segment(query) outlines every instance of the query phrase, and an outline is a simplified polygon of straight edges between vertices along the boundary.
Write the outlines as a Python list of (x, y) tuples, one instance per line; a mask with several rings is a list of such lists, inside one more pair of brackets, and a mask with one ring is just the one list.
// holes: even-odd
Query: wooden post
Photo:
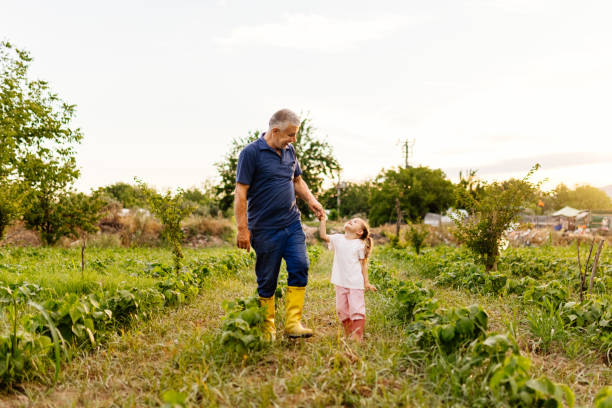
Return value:
[(595, 240), (595, 238), (592, 239), (590, 247), (589, 252), (584, 269), (584, 273), (581, 273), (581, 292), (584, 292), (586, 289), (586, 275), (588, 270), (588, 266), (590, 262), (591, 257), (594, 244)]
[(600, 255), (601, 251), (606, 240), (602, 239), (599, 244), (598, 247), (593, 264), (593, 265), (590, 277), (589, 289), (588, 293), (591, 294), (594, 280), (594, 278), (597, 268)]
[(577, 250), (578, 268), (579, 272), (580, 288), (580, 302), (582, 302), (583, 301), (582, 272), (580, 254), (580, 239), (576, 239)]
[(83, 235), (82, 237), (81, 252), (81, 265), (82, 279), (84, 279), (85, 258), (86, 239), (86, 235)]
[(396, 210), (397, 214), (396, 229), (396, 235), (399, 242), (400, 236), (400, 232), (401, 214), (400, 203), (399, 198), (396, 197)]

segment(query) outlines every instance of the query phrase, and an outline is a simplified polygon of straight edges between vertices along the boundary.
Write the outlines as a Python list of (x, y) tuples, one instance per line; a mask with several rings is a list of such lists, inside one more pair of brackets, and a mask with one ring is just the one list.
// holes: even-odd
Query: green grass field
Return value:
[[(500, 263), (500, 273), (506, 275), (505, 287), (526, 284), (526, 289), (514, 292), (497, 288), (499, 279), (484, 279), (470, 265), (469, 257), (457, 250), (443, 248), (429, 249), (418, 259), (405, 250), (377, 248), (372, 261), (372, 281), (382, 287), (378, 293), (368, 293), (366, 339), (362, 345), (344, 340), (336, 319), (334, 290), (329, 281), (332, 256), (327, 250), (311, 266), (304, 320), (306, 325), (317, 330), (314, 338), (297, 341), (280, 338), (274, 344), (240, 355), (227, 352), (218, 341), (224, 315), (223, 301), (254, 296), (256, 284), (252, 265), (240, 267), (233, 273), (210, 273), (201, 280), (198, 293), (181, 302), (156, 309), (154, 313), (111, 331), (98, 346), (75, 351), (70, 362), (65, 361), (56, 386), (48, 379), (25, 380), (0, 398), (0, 405), (53, 407), (76, 406), (159, 406), (171, 401), (191, 406), (485, 406), (493, 400), (490, 391), (468, 387), (466, 392), (452, 388), (458, 379), (470, 384), (470, 377), (462, 377), (452, 362), (460, 361), (469, 346), (460, 346), (456, 354), (447, 356), (409, 342), (412, 321), (397, 318), (397, 300), (391, 280), (417, 282), (432, 289), (441, 309), (479, 304), (488, 314), (488, 332), (513, 333), (522, 355), (531, 361), (530, 378), (548, 377), (551, 381), (568, 385), (574, 392), (577, 406), (591, 406), (598, 390), (612, 383), (612, 373), (606, 355), (606, 342), (585, 328), (573, 328), (545, 312), (542, 299), (566, 295), (569, 302), (577, 296), (573, 279), (575, 258), (571, 248), (553, 248), (510, 250), (506, 264)], [(154, 288), (162, 278), (143, 273), (151, 263), (170, 263), (169, 253), (159, 249), (92, 249), (88, 251), (88, 267), (83, 281), (80, 274), (78, 250), (46, 249), (6, 249), (0, 261), (0, 280), (6, 283), (27, 280), (53, 289), (57, 295), (73, 291), (88, 293), (91, 289)], [(596, 297), (609, 299), (610, 255), (604, 254), (600, 271), (604, 277), (595, 283)], [(187, 264), (196, 264), (211, 255), (221, 257), (232, 250), (186, 250)], [(554, 277), (566, 291), (565, 295), (549, 289), (535, 289), (550, 282)], [(284, 317), (282, 297), (277, 306), (277, 329), (282, 330)], [(546, 329), (560, 329), (563, 333), (555, 335)], [(533, 282), (519, 280), (532, 275)]]

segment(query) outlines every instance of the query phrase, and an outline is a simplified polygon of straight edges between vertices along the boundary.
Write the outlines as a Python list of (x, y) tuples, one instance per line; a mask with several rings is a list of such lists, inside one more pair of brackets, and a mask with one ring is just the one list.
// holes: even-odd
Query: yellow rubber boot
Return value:
[(310, 337), (314, 334), (312, 329), (304, 328), (301, 324), (301, 320), (304, 302), (305, 287), (298, 287), (288, 286), (286, 293), (286, 312), (285, 333), (288, 337), (295, 338), (303, 338)]
[(260, 305), (265, 307), (266, 309), (265, 319), (263, 325), (263, 331), (265, 338), (269, 341), (273, 341), (276, 339), (275, 318), (275, 301), (274, 296), (268, 298), (259, 297)]

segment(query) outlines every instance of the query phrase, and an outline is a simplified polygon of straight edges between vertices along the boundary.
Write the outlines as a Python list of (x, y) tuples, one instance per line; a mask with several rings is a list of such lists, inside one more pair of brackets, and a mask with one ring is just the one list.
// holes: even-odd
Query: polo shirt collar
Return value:
[[(260, 150), (269, 150), (277, 154), (277, 151), (273, 148), (267, 144), (266, 139), (265, 141), (264, 137), (266, 133), (265, 131), (260, 138), (258, 140), (258, 146)], [(280, 150), (284, 153), (286, 149), (282, 149)]]

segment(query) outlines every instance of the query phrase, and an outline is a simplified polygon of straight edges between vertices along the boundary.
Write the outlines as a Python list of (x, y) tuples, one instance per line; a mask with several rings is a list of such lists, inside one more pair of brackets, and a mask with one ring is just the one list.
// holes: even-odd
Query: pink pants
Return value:
[(358, 320), (365, 319), (365, 304), (364, 289), (351, 289), (339, 286), (336, 286), (336, 311), (341, 322), (347, 319), (354, 320)]

